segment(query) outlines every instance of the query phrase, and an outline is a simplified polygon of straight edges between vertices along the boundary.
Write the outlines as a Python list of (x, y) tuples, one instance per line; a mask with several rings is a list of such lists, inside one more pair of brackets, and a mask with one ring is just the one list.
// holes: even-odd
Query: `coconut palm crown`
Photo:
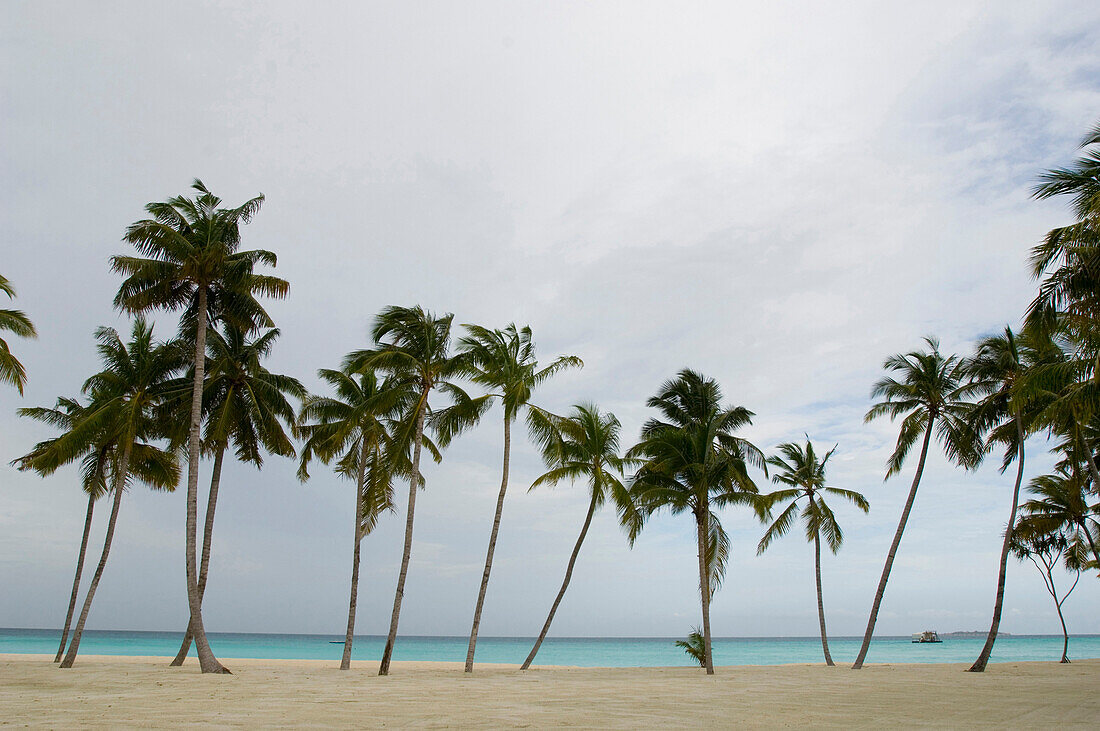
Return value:
[[(14, 356), (6, 340), (0, 337), (0, 382), (14, 386), (22, 396), (26, 380), (26, 371), (21, 362)], [(8, 331), (19, 337), (28, 338), (34, 338), (38, 336), (33, 324), (23, 311), (11, 309), (0, 309), (0, 331)], [(9, 299), (14, 299), (16, 293), (14, 288), (6, 278), (0, 275), (0, 291), (7, 295)]]

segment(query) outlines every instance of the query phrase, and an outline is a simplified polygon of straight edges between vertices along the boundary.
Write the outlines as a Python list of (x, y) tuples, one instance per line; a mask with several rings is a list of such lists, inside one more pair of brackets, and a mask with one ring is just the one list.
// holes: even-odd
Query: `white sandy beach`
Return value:
[(963, 665), (870, 665), (861, 671), (812, 665), (722, 667), (711, 678), (692, 668), (651, 668), (613, 669), (542, 667), (523, 673), (513, 666), (481, 665), (472, 676), (463, 675), (461, 663), (397, 662), (388, 678), (377, 677), (375, 663), (360, 663), (343, 673), (330, 661), (225, 659), (234, 676), (202, 676), (193, 659), (183, 668), (167, 668), (168, 658), (85, 656), (69, 671), (58, 670), (45, 655), (0, 655), (0, 724), (60, 727), (175, 726), (199, 723), (223, 726), (273, 726), (552, 727), (556, 726), (634, 728), (663, 726), (750, 727), (828, 726), (879, 728), (886, 726), (1095, 728), (1100, 712), (1100, 660), (1081, 660), (1065, 666), (1053, 662), (992, 664), (985, 674), (965, 673)]

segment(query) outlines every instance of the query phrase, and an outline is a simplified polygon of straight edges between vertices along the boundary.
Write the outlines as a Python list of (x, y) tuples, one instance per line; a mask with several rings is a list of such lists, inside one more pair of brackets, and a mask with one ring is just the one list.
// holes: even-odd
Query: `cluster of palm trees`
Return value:
[[(534, 389), (562, 371), (584, 365), (575, 355), (539, 364), (529, 328), (467, 326), (455, 333), (452, 314), (439, 316), (420, 307), (386, 307), (374, 318), (371, 347), (346, 354), (340, 367), (317, 372), (331, 394), (311, 395), (296, 378), (271, 372), (263, 365), (280, 333), (259, 299), (286, 297), (290, 284), (257, 269), (277, 264), (273, 252), (241, 249), (241, 228), (261, 209), (263, 195), (229, 209), (197, 179), (193, 196), (148, 204), (149, 218), (133, 223), (124, 235), (137, 254), (111, 257), (111, 268), (123, 277), (114, 305), (135, 317), (128, 342), (110, 327), (96, 332), (103, 369), (86, 380), (80, 398), (60, 397), (53, 408), (21, 408), (20, 413), (61, 430), (14, 463), (44, 475), (78, 461), (88, 508), (66, 622), (56, 660), (71, 667), (110, 549), (123, 492), (133, 483), (171, 491), (187, 473), (185, 570), (190, 619), (175, 664), (183, 663), (193, 642), (202, 672), (227, 672), (210, 648), (201, 614), (212, 550), (214, 520), (225, 452), (260, 468), (266, 454), (297, 458), (302, 481), (315, 458), (355, 484), (351, 586), (342, 668), (350, 667), (356, 614), (361, 545), (385, 512), (396, 511), (395, 485), (408, 480), (403, 551), (380, 674), (389, 673), (411, 556), (417, 493), (425, 485), (420, 463), (425, 452), (438, 463), (446, 446), (501, 403), (503, 436), (501, 481), (471, 626), (465, 670), (471, 672), (509, 480), (513, 427), (521, 413), (548, 469), (530, 487), (580, 480), (589, 486), (589, 505), (562, 584), (523, 669), (532, 664), (563, 599), (596, 509), (610, 501), (632, 546), (653, 514), (691, 514), (697, 547), (702, 625), (688, 646), (708, 673), (712, 673), (710, 601), (724, 579), (732, 545), (717, 511), (744, 505), (768, 526), (756, 549), (759, 554), (800, 521), (813, 548), (820, 632), (825, 663), (831, 665), (821, 587), (821, 543), (836, 553), (844, 536), (826, 498), (842, 498), (866, 513), (868, 501), (857, 492), (827, 485), (825, 469), (836, 447), (820, 455), (811, 442), (781, 444), (770, 457), (740, 434), (755, 414), (743, 407), (726, 405), (718, 381), (687, 368), (658, 387), (638, 443), (623, 450), (619, 420), (592, 403), (577, 404), (563, 417), (532, 403)], [(933, 337), (921, 349), (887, 358), (866, 421), (883, 416), (901, 420), (897, 443), (887, 465), (887, 479), (899, 472), (918, 441), (921, 448), (912, 484), (886, 559), (855, 668), (864, 662), (893, 565), (934, 439), (955, 463), (972, 470), (993, 449), (1004, 448), (1001, 470), (1017, 466), (988, 640), (972, 671), (985, 669), (998, 631), (1009, 554), (1036, 561), (1061, 613), (1053, 572), (1059, 561), (1072, 571), (1100, 567), (1100, 470), (1100, 161), (1100, 125), (1083, 142), (1090, 151), (1071, 167), (1046, 173), (1036, 195), (1073, 195), (1078, 220), (1052, 232), (1032, 253), (1032, 268), (1041, 285), (1020, 333), (1009, 329), (980, 341), (971, 357), (944, 355)], [(72, 630), (95, 501), (110, 494), (113, 502), (101, 556)], [(1018, 518), (1027, 437), (1046, 432), (1060, 458), (1055, 473), (1034, 478)], [(180, 313), (177, 338), (159, 342), (143, 316), (157, 310)], [(198, 541), (198, 477), (202, 457), (212, 462), (201, 552)], [(0, 378), (22, 390), (26, 372), (0, 339)], [(22, 312), (0, 309), (0, 328), (33, 337), (34, 327)], [(761, 494), (749, 468), (770, 477), (780, 489)], [(0, 288), (12, 298), (12, 286), (0, 277)]]
[[(927, 349), (887, 358), (884, 367), (898, 376), (885, 378), (876, 384), (872, 394), (886, 398), (867, 413), (868, 420), (885, 415), (903, 418), (896, 448), (889, 460), (887, 477), (897, 472), (918, 439), (922, 446), (911, 488), (878, 585), (864, 638), (853, 667), (862, 668), (894, 559), (915, 498), (933, 434), (951, 461), (973, 470), (991, 450), (1003, 449), (1001, 472), (1017, 464), (1009, 518), (1003, 538), (991, 625), (984, 647), (969, 670), (981, 673), (988, 663), (998, 631), (1003, 605), (1007, 561), (1011, 553), (1022, 559), (1037, 559), (1061, 619), (1061, 604), (1054, 586), (1053, 570), (1059, 561), (1077, 576), (1082, 569), (1100, 569), (1100, 471), (1096, 468), (1100, 447), (1100, 199), (1100, 128), (1098, 124), (1081, 142), (1084, 153), (1072, 166), (1043, 173), (1034, 195), (1041, 199), (1064, 195), (1072, 196), (1076, 221), (1053, 230), (1031, 252), (1031, 268), (1040, 290), (1026, 312), (1020, 334), (1006, 326), (1002, 333), (982, 339), (969, 359), (942, 355), (934, 338), (926, 339)], [(1043, 433), (1054, 443), (1050, 451), (1059, 457), (1054, 473), (1033, 478), (1027, 488), (1034, 497), (1023, 504), (1023, 516), (1018, 516), (1027, 437)]]

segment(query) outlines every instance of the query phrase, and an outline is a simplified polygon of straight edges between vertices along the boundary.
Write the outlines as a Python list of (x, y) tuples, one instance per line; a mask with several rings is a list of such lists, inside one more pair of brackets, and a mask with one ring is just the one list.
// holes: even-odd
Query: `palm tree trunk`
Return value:
[(357, 479), (357, 486), (355, 516), (353, 558), (348, 617), (343, 652), (340, 667), (341, 671), (350, 669), (357, 604), (357, 596), (360, 561), (360, 549), (362, 537), (364, 494), (364, 481), (367, 446), (367, 439), (365, 435), (361, 435), (361, 440)]
[(60, 662), (65, 649), (77, 600), (80, 581), (82, 573), (94, 510), (95, 496), (89, 495), (86, 517), (71, 594), (60, 642), (54, 661), (56, 663)]
[(425, 414), (427, 403), (428, 386), (421, 392), (421, 401), (418, 410), (407, 513), (403, 555), (395, 595), (389, 630), (379, 670), (379, 675), (388, 675), (395, 643), (405, 582), (411, 554), (416, 493), (418, 487), (419, 467), (422, 445)]
[[(200, 605), (203, 600), (207, 583), (208, 572), (212, 543), (212, 534), (224, 454), (225, 449), (224, 445), (219, 447), (214, 460), (204, 530), (204, 539), (199, 572), (198, 589)], [(182, 666), (188, 654), (193, 638), (192, 626), (190, 620), (182, 643), (177, 655), (169, 666)]]
[(967, 671), (971, 672), (983, 672), (987, 666), (998, 632), (1002, 612), (1008, 561), (1018, 505), (1019, 494), (1024, 470), (1024, 434), (1021, 420), (1018, 414), (1015, 419), (1018, 439), (1018, 470), (1014, 488), (1010, 518), (1004, 535), (1000, 559), (998, 580), (992, 622), (986, 641), (977, 659)]
[(913, 505), (925, 463), (934, 423), (934, 416), (930, 414), (919, 460), (910, 491), (905, 505), (881, 575), (861, 647), (852, 669), (861, 669), (868, 651), (880, 607), (896, 553), (898, 549), (909, 515)]
[(823, 606), (823, 601), (820, 558), (821, 554), (820, 547), (820, 535), (816, 531), (814, 537), (815, 561), (815, 569), (817, 601), (821, 639), (823, 648), (824, 656), (827, 666), (833, 667), (834, 663), (831, 657), (828, 646), (825, 616)]
[(704, 666), (708, 675), (714, 675), (712, 653), (710, 618), (710, 590), (709, 573), (706, 559), (707, 549), (707, 526), (709, 514), (709, 504), (704, 503), (703, 507), (696, 513), (699, 562), (702, 620), (704, 643)]
[(104, 570), (110, 551), (127, 474), (134, 440), (131, 438), (126, 441), (118, 468), (114, 486), (114, 496), (100, 560), (95, 571), (91, 582), (68, 649), (60, 665), (61, 668), (71, 668), (75, 661), (84, 629), (93, 599)]
[(597, 496), (594, 490), (584, 523), (569, 560), (562, 585), (553, 603), (545, 623), (531, 651), (525, 660), (520, 669), (527, 670), (533, 661), (550, 628), (552, 621), (570, 582), (573, 570), (583, 542), (585, 538), (597, 506)]
[(1068, 632), (1061, 608), (1061, 604), (1056, 600), (1056, 607), (1058, 615), (1063, 631), (1064, 640), (1063, 647), (1063, 651), (1060, 663), (1066, 664), (1070, 663), (1068, 656)]
[(1053, 563), (1046, 566), (1046, 574), (1048, 578), (1048, 590), (1053, 597), (1057, 612), (1063, 631), (1064, 642), (1063, 643), (1063, 651), (1060, 663), (1066, 664), (1070, 663), (1068, 656), (1068, 632), (1061, 607), (1066, 599), (1076, 586), (1080, 576), (1079, 572), (1073, 585), (1063, 596), (1060, 601), (1058, 597), (1053, 577)]
[(470, 673), (473, 669), (474, 657), (482, 611), (489, 581), (495, 549), (509, 477), (510, 441), (510, 418), (505, 414), (504, 425), (504, 450), (502, 476), (502, 480), (497, 502), (496, 509), (487, 552), (486, 560), (475, 609), (465, 665), (465, 672)]
[(190, 614), (190, 624), (202, 673), (230, 673), (215, 657), (210, 647), (202, 620), (196, 556), (197, 540), (197, 504), (202, 393), (204, 382), (206, 329), (207, 325), (207, 292), (205, 286), (199, 285), (198, 290), (196, 339), (194, 358), (194, 374), (190, 420), (188, 476), (186, 501), (185, 552), (187, 595)]

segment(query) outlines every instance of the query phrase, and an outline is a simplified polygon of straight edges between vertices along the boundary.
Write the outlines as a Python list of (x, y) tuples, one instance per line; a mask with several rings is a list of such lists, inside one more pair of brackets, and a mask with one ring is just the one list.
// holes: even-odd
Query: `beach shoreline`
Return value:
[(617, 728), (664, 726), (727, 726), (770, 727), (797, 725), (868, 728), (885, 726), (1090, 727), (1100, 715), (1100, 697), (1094, 692), (1100, 661), (1001, 663), (980, 674), (966, 673), (964, 664), (878, 664), (857, 671), (807, 664), (720, 667), (709, 677), (696, 668), (587, 668), (543, 666), (520, 672), (515, 665), (479, 664), (469, 676), (458, 662), (395, 662), (388, 677), (377, 676), (377, 662), (356, 662), (348, 672), (329, 660), (224, 659), (233, 676), (201, 675), (193, 658), (182, 668), (170, 668), (166, 657), (81, 656), (72, 670), (58, 670), (49, 655), (0, 655), (0, 715), (4, 723), (55, 726), (113, 727), (135, 725), (178, 726), (199, 723), (231, 727), (360, 726), (474, 727), (561, 726)]

